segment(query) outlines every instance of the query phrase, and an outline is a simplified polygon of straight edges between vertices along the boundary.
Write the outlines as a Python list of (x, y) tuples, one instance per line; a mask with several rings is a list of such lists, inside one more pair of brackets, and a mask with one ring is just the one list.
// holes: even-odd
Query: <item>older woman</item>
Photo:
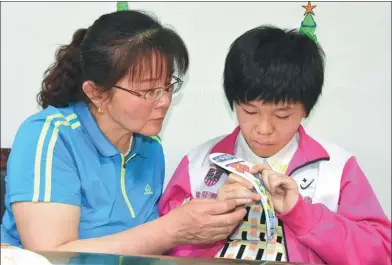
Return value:
[(164, 217), (159, 218), (156, 205), (161, 195), (164, 177), (164, 158), (159, 138), (155, 136), (160, 132), (163, 120), (171, 103), (172, 94), (178, 92), (182, 84), (181, 79), (173, 74), (183, 75), (188, 69), (188, 55), (186, 47), (182, 40), (174, 31), (164, 27), (151, 17), (137, 11), (122, 11), (101, 16), (87, 29), (80, 29), (74, 35), (71, 43), (60, 48), (56, 54), (56, 61), (47, 71), (38, 99), (43, 110), (29, 117), (20, 127), (14, 141), (7, 168), (6, 207), (1, 229), (1, 242), (34, 250), (53, 250), (132, 254), (159, 254), (179, 245), (212, 243), (228, 237), (247, 212), (242, 208), (237, 208), (236, 201), (197, 200), (187, 203)]

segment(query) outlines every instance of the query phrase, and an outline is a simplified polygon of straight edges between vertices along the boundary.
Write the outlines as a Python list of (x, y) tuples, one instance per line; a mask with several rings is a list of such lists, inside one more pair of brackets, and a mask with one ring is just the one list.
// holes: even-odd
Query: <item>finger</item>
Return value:
[(203, 206), (202, 204), (203, 210), (203, 212), (213, 215), (219, 215), (227, 213), (233, 211), (238, 205), (237, 206), (237, 201), (235, 199), (223, 200), (218, 200), (214, 199), (216, 200), (205, 200), (205, 202)]
[(273, 195), (278, 195), (283, 196), (285, 195), (287, 191), (283, 188), (280, 186), (276, 187), (276, 188)]
[(243, 220), (243, 219), (247, 212), (245, 208), (243, 207), (238, 207), (233, 212), (225, 214), (211, 216), (210, 222), (210, 226), (215, 227), (220, 227), (236, 225)]
[(269, 183), (271, 187), (271, 191), (270, 191), (272, 195), (278, 194), (282, 195), (287, 191), (292, 189), (293, 183), (291, 182), (293, 182), (290, 178), (283, 175), (273, 176), (269, 181)]
[(205, 199), (195, 198), (191, 200), (187, 203), (195, 204), (199, 204), (200, 203), (204, 205), (204, 207), (206, 207), (205, 204), (214, 203), (218, 200), (214, 199), (208, 198)]
[(271, 173), (266, 171), (265, 171), (261, 173), (261, 177), (264, 184), (264, 186), (270, 193), (270, 190), (269, 177)]
[(225, 192), (223, 197), (225, 198), (223, 199), (250, 199), (256, 201), (260, 200), (261, 199), (259, 194), (253, 192), (243, 187), (242, 188)]
[(217, 199), (220, 200), (236, 199), (243, 198), (247, 198), (250, 196), (244, 196), (239, 194), (245, 194), (248, 189), (239, 183), (234, 183), (232, 184), (226, 184), (221, 187), (218, 191), (217, 195)]
[(251, 189), (253, 188), (253, 184), (251, 182), (244, 178), (236, 174), (232, 173), (231, 174), (230, 173), (226, 182), (227, 184), (231, 184), (238, 183), (245, 187), (249, 188), (247, 189)]
[(254, 174), (257, 173), (261, 172), (266, 169), (269, 170), (271, 170), (271, 167), (266, 163), (261, 163), (263, 164), (259, 164), (254, 166), (250, 169), (250, 173)]
[(237, 182), (230, 184), (227, 184), (221, 187), (224, 187), (224, 191), (227, 192), (231, 192), (241, 189), (249, 190), (249, 189), (240, 183)]
[(237, 203), (237, 206), (242, 206), (250, 203), (254, 200), (248, 198), (245, 198), (241, 199), (235, 199)]
[(268, 176), (269, 188), (269, 193), (270, 191), (271, 195), (275, 195), (277, 194), (277, 190), (280, 186), (281, 185), (283, 180), (282, 181), (282, 176), (278, 175), (270, 175)]
[(251, 192), (255, 193), (256, 190), (254, 186), (252, 184), (252, 188), (246, 187), (239, 183), (236, 183), (232, 184), (224, 185), (222, 191), (225, 192), (233, 192), (239, 190), (247, 190)]

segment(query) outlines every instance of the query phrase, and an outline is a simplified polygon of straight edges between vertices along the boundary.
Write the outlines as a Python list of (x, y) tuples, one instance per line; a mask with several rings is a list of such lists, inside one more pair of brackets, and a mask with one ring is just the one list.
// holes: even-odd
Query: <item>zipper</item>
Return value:
[(130, 212), (132, 218), (135, 218), (135, 215), (134, 210), (132, 206), (126, 193), (125, 184), (125, 183), (126, 163), (132, 159), (136, 154), (134, 154), (125, 161), (125, 157), (121, 154), (122, 165), (121, 168), (121, 174), (120, 178), (121, 184), (121, 191), (124, 199)]
[(119, 259), (119, 265), (123, 265), (124, 263), (124, 256), (120, 256)]
[(321, 161), (328, 161), (331, 159), (328, 157), (325, 157), (321, 158), (309, 161), (300, 166), (297, 166), (299, 167), (293, 169), (288, 176), (290, 176), (296, 171), (302, 168), (315, 163)]
[(287, 242), (285, 234), (285, 226), (286, 225), (282, 224), (282, 230), (283, 236), (284, 246), (286, 254), (286, 261), (289, 262), (290, 262), (288, 249), (287, 244)]

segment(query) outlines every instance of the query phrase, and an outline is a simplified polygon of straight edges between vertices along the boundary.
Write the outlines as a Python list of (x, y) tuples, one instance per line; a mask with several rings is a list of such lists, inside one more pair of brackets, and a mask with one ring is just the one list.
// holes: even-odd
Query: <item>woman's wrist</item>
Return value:
[(181, 244), (180, 241), (179, 237), (178, 228), (179, 227), (176, 218), (173, 218), (173, 212), (168, 213), (168, 214), (157, 219), (158, 223), (157, 224), (158, 229), (162, 231), (163, 235), (162, 234), (162, 239), (169, 248), (170, 249), (175, 247)]

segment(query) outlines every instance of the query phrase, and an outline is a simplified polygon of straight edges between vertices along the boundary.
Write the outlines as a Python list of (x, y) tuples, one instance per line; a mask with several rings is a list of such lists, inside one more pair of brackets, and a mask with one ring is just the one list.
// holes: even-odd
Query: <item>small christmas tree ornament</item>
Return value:
[(317, 25), (313, 17), (315, 14), (313, 13), (313, 9), (317, 6), (312, 6), (309, 0), (308, 3), (306, 6), (301, 6), (306, 10), (304, 16), (305, 14), (305, 17), (301, 23), (301, 26), (299, 30), (300, 33), (306, 35), (312, 39), (313, 41), (317, 43), (317, 37), (315, 33)]
[(128, 3), (129, 2), (117, 2), (117, 11), (125, 11), (129, 10)]

